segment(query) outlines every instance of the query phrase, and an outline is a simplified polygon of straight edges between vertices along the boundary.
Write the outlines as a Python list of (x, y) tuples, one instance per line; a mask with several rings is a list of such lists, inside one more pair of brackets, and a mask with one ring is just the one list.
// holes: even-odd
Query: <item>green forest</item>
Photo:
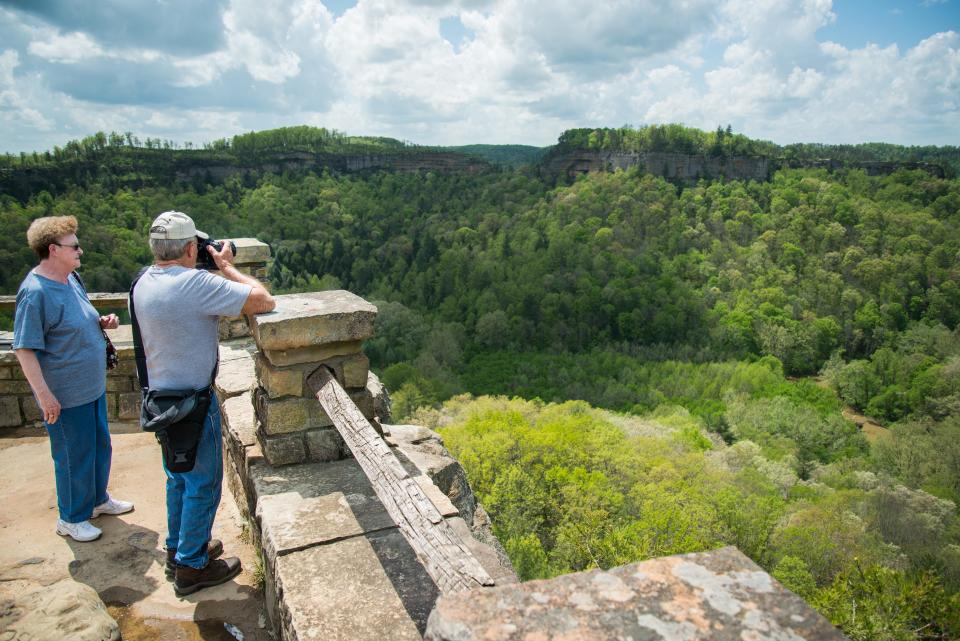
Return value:
[[(708, 132), (670, 125), (567, 131), (552, 149), (472, 147), (464, 151), (490, 161), (489, 169), (472, 173), (302, 170), (279, 173), (251, 170), (219, 180), (173, 180), (170, 163), (228, 157), (250, 163), (285, 149), (344, 155), (371, 148), (416, 154), (415, 144), (302, 128), (247, 134), (200, 149), (178, 149), (159, 140), (146, 145), (115, 133), (40, 155), (0, 159), (0, 180), (41, 170), (57, 178), (49, 189), (0, 194), (0, 291), (12, 295), (34, 259), (24, 241), (28, 222), (42, 215), (76, 214), (85, 251), (83, 277), (90, 291), (124, 291), (139, 267), (150, 262), (145, 230), (160, 211), (183, 210), (216, 237), (257, 237), (273, 247), (271, 282), (275, 293), (347, 288), (379, 306), (376, 335), (364, 348), (393, 398), (394, 419), (437, 427), (460, 462), (524, 580), (734, 544), (857, 640), (960, 639), (960, 181), (956, 177), (957, 147), (774, 145), (721, 128)], [(540, 158), (576, 148), (676, 151), (680, 153), (936, 163), (948, 178), (908, 169), (874, 177), (854, 165), (837, 169), (778, 169), (768, 181), (707, 181), (682, 186), (635, 170), (567, 177), (542, 172)], [(867, 437), (842, 412), (863, 414), (885, 427)]]

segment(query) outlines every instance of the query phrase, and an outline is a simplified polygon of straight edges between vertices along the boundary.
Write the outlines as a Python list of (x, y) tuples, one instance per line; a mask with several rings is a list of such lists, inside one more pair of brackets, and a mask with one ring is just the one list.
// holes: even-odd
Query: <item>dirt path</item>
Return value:
[(55, 534), (57, 514), (52, 461), (46, 436), (23, 436), (0, 440), (0, 493), (4, 498), (4, 509), (0, 513), (0, 599), (11, 596), (6, 592), (25, 580), (47, 585), (69, 577), (94, 588), (119, 624), (124, 641), (163, 639), (167, 641), (265, 641), (269, 638), (261, 622), (263, 606), (262, 591), (254, 586), (255, 556), (240, 515), (226, 485), (212, 534), (223, 541), (227, 555), (240, 556), (245, 571), (232, 582), (203, 590), (180, 600), (164, 576), (165, 499), (164, 480), (157, 444), (151, 435), (116, 425), (118, 433), (113, 434), (113, 466), (110, 485), (111, 494), (136, 503), (134, 512), (117, 517), (101, 516), (93, 522), (104, 531), (98, 542), (78, 543)]
[[(858, 426), (864, 434), (867, 439), (871, 442), (889, 435), (889, 429), (877, 423), (868, 417), (859, 413), (852, 406), (844, 406), (841, 413), (845, 419), (852, 422)], [(830, 389), (830, 385), (826, 381), (819, 377), (810, 377), (817, 386)]]
[(844, 418), (856, 424), (864, 434), (867, 439), (872, 442), (880, 438), (884, 438), (889, 436), (890, 430), (873, 421), (864, 415), (857, 413), (854, 408), (847, 406), (842, 409), (842, 414)]

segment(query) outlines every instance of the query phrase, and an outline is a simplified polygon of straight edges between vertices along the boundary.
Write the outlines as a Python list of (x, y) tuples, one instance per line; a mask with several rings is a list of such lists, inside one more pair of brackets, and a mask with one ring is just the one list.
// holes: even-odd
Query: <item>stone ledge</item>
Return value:
[(275, 297), (277, 308), (271, 312), (252, 316), (250, 320), (252, 334), (261, 350), (284, 350), (350, 341), (360, 341), (373, 336), (374, 322), (378, 308), (345, 289), (312, 293), (283, 295)]
[(465, 639), (498, 639), (503, 641), (566, 638), (584, 641), (615, 639), (682, 639), (686, 641), (741, 641), (745, 639), (780, 639), (794, 641), (843, 641), (848, 639), (793, 592), (789, 592), (736, 548), (728, 547), (715, 551), (658, 558), (605, 571), (599, 570), (440, 597), (429, 620), (424, 640), (429, 641), (461, 641)]
[(281, 637), (286, 641), (419, 641), (437, 594), (436, 589), (399, 530), (393, 529), (339, 541), (332, 544), (311, 548), (280, 557), (274, 569), (279, 615), (282, 625)]
[(378, 500), (368, 480), (354, 458), (328, 463), (306, 463), (281, 467), (259, 466), (253, 469), (252, 485), (257, 496), (256, 516), (261, 528), (264, 550), (269, 560), (297, 550), (396, 526)]

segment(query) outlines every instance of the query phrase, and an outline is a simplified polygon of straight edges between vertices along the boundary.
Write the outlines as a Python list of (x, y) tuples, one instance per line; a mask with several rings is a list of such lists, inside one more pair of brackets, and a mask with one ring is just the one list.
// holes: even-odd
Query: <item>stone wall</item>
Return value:
[(25, 426), (40, 425), (41, 415), (25, 377), (13, 352), (7, 349), (0, 351), (0, 428), (12, 428)]
[[(122, 326), (118, 329), (108, 332), (117, 349), (120, 360), (116, 369), (107, 372), (106, 389), (108, 420), (113, 421), (136, 420), (139, 416), (140, 396), (129, 326)], [(6, 345), (0, 349), (0, 428), (41, 427), (42, 423), (40, 411), (13, 351)], [(12, 332), (2, 332), (0, 338), (12, 340)]]

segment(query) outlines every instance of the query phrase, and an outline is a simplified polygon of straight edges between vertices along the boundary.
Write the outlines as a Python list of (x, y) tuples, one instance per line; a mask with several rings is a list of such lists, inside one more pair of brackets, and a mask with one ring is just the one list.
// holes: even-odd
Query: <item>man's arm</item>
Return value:
[(252, 288), (241, 310), (244, 315), (256, 314), (271, 311), (276, 307), (276, 302), (260, 281), (250, 276), (243, 274), (232, 265), (233, 254), (229, 242), (224, 242), (222, 250), (218, 252), (213, 247), (208, 245), (207, 249), (221, 273), (226, 278), (231, 281), (246, 284)]
[(47, 386), (34, 350), (25, 348), (19, 348), (14, 351), (26, 378), (37, 399), (43, 414), (43, 420), (50, 424), (56, 423), (61, 411), (61, 407), (57, 399)]

